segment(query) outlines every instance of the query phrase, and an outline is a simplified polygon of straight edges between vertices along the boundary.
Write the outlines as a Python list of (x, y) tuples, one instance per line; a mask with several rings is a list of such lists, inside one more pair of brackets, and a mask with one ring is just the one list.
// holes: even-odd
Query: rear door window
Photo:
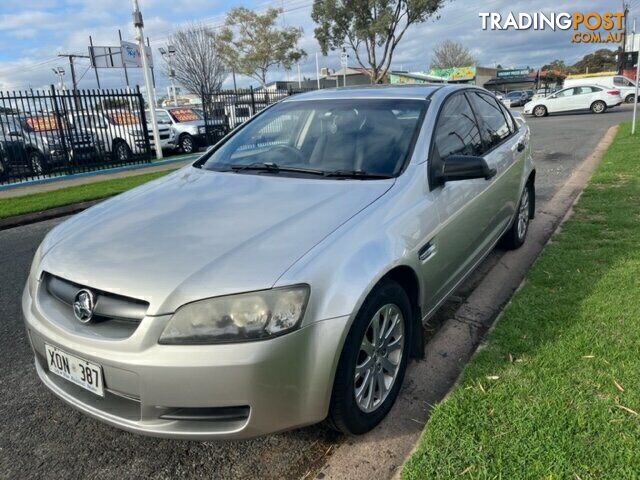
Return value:
[(507, 121), (508, 126), (511, 133), (515, 132), (518, 128), (518, 127), (509, 111), (508, 110), (500, 101), (497, 102)]
[(497, 101), (490, 95), (474, 92), (469, 95), (478, 115), (482, 139), (485, 143), (487, 150), (490, 150), (501, 143), (505, 139), (510, 136), (512, 132), (502, 111)]

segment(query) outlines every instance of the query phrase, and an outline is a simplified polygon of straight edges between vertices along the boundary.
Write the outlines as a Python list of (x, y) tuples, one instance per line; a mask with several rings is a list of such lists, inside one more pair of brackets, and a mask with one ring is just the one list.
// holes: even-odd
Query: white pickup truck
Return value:
[[(75, 112), (69, 116), (69, 121), (83, 130), (93, 132), (104, 144), (106, 151), (111, 153), (114, 161), (124, 162), (130, 160), (133, 156), (147, 153), (147, 142), (141, 120), (136, 112), (128, 110), (93, 110), (95, 111)], [(161, 149), (175, 149), (175, 135), (172, 129), (166, 125), (158, 125)], [(152, 151), (155, 145), (152, 133), (152, 127), (148, 123), (147, 128), (149, 145)]]

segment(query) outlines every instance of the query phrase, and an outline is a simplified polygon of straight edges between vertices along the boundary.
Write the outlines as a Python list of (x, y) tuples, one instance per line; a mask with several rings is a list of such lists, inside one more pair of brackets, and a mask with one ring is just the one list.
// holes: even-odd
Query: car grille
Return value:
[(96, 299), (95, 303), (94, 316), (101, 320), (117, 320), (138, 323), (145, 317), (149, 304), (140, 300), (110, 293), (77, 284), (45, 272), (43, 282), (47, 294), (48, 294), (69, 307), (70, 311), (72, 312), (75, 297), (79, 290), (84, 289), (91, 290), (94, 294)]

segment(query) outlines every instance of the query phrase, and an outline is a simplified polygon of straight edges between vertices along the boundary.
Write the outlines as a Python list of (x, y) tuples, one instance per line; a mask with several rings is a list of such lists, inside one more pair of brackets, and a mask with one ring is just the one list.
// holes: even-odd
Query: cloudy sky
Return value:
[[(70, 82), (67, 59), (56, 57), (60, 53), (87, 54), (88, 39), (91, 34), (95, 45), (117, 45), (119, 28), (126, 39), (133, 39), (130, 0), (9, 0), (0, 3), (0, 90), (41, 88), (57, 81), (51, 69), (60, 65), (66, 69), (66, 81)], [(542, 12), (618, 11), (621, 2), (610, 0), (540, 0), (536, 2), (513, 0), (449, 0), (440, 12), (440, 17), (410, 28), (397, 50), (391, 68), (419, 71), (428, 69), (433, 45), (444, 39), (454, 39), (470, 47), (482, 66), (493, 66), (498, 63), (506, 67), (539, 66), (558, 57), (570, 63), (602, 46), (593, 44), (573, 45), (570, 39), (571, 31), (482, 31), (478, 12), (498, 12), (506, 16), (509, 12), (532, 12), (532, 3)], [(270, 6), (284, 7), (286, 12), (280, 20), (283, 24), (304, 28), (302, 46), (310, 55), (301, 65), (303, 75), (315, 77), (315, 53), (319, 50), (313, 35), (314, 25), (310, 18), (312, 0), (139, 0), (145, 21), (145, 29), (154, 49), (156, 64), (162, 64), (156, 48), (165, 45), (174, 28), (193, 22), (200, 22), (215, 28), (223, 22), (226, 10), (239, 5), (260, 11)], [(76, 65), (80, 88), (96, 88), (95, 72), (88, 68), (88, 59), (79, 58)], [(103, 87), (115, 88), (125, 85), (122, 70), (100, 70)], [(339, 53), (334, 53), (320, 59), (321, 66), (339, 68)], [(298, 78), (295, 72), (273, 71), (270, 79)], [(631, 0), (631, 18), (640, 16), (640, 0)], [(161, 71), (156, 71), (158, 88), (161, 92), (168, 84)], [(131, 83), (143, 83), (140, 71), (131, 72)], [(255, 82), (239, 77), (238, 84), (245, 86)], [(229, 78), (225, 85), (231, 85)]]

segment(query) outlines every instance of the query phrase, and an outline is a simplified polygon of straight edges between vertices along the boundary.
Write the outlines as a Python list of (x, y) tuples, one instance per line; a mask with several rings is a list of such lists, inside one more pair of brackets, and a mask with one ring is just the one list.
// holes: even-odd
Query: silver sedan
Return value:
[(346, 433), (360, 434), (380, 423), (397, 398), (409, 359), (423, 355), (422, 324), (500, 241), (507, 249), (522, 246), (534, 211), (534, 173), (527, 124), (516, 122), (510, 112), (486, 90), (464, 86), (422, 86), (325, 90), (291, 97), (260, 113), (221, 141), (190, 166), (104, 202), (64, 222), (49, 233), (36, 253), (21, 304), (39, 378), (57, 396), (88, 415), (129, 431), (161, 437), (201, 439), (246, 438), (323, 421)]

